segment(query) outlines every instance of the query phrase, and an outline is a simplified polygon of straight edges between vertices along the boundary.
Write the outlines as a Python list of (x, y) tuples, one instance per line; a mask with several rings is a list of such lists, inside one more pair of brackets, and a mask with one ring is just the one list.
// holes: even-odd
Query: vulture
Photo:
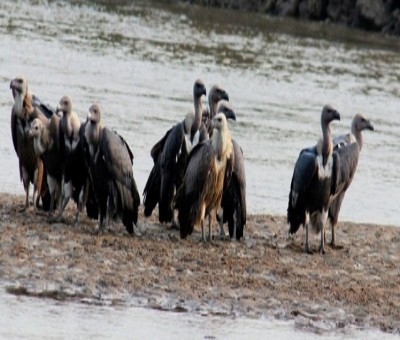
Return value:
[(56, 111), (62, 113), (60, 124), (59, 140), (61, 159), (63, 169), (62, 184), (62, 198), (59, 213), (56, 219), (57, 221), (61, 220), (65, 208), (71, 197), (72, 197), (78, 206), (78, 210), (75, 223), (78, 221), (79, 211), (82, 205), (82, 194), (87, 177), (88, 177), (87, 170), (84, 165), (84, 157), (82, 149), (79, 145), (80, 141), (80, 131), (81, 123), (77, 114), (72, 111), (72, 102), (70, 96), (63, 96), (60, 101)]
[(224, 100), (229, 101), (229, 97), (227, 92), (220, 86), (218, 85), (214, 85), (211, 89), (209, 93), (208, 98), (209, 108), (203, 110), (202, 119), (203, 117), (203, 122), (206, 128), (209, 135), (213, 134), (212, 133), (211, 125), (211, 121), (216, 114), (217, 112), (218, 107), (218, 103), (222, 100)]
[(40, 102), (37, 98), (33, 102), (33, 97), (28, 90), (28, 81), (22, 76), (14, 78), (11, 82), (10, 87), (14, 98), (14, 102), (11, 113), (11, 128), (13, 144), (19, 160), (20, 179), (22, 180), (24, 187), (26, 196), (24, 210), (29, 207), (29, 199), (30, 183), (34, 183), (33, 202), (36, 211), (37, 209), (37, 203), (36, 194), (38, 190), (44, 207), (42, 208), (47, 209), (50, 202), (50, 197), (48, 194), (47, 186), (42, 183), (45, 170), (42, 162), (35, 153), (34, 149), (33, 140), (29, 137), (29, 133), (31, 122), (37, 118), (46, 124), (48, 119), (45, 114), (41, 111)]
[(110, 218), (116, 219), (120, 218), (129, 233), (133, 235), (134, 229), (133, 225), (137, 223), (140, 200), (133, 174), (133, 153), (124, 139), (118, 134), (101, 125), (101, 111), (99, 105), (93, 104), (89, 109), (88, 122), (85, 126), (84, 136), (89, 152), (89, 172), (98, 206), (99, 216), (99, 229), (103, 230)]
[(201, 225), (202, 231), (202, 240), (205, 241), (204, 222), (205, 216), (210, 215), (209, 232), (208, 237), (211, 241), (211, 227), (221, 202), (226, 168), (232, 166), (230, 161), (232, 153), (232, 144), (226, 118), (224, 114), (220, 113), (213, 118), (212, 123), (213, 133), (212, 138), (198, 145), (194, 148), (189, 156), (187, 167), (182, 184), (178, 190), (175, 199), (175, 206), (178, 210), (178, 219), (180, 227), (180, 234), (181, 238), (185, 238), (192, 233), (195, 225)]
[(154, 165), (150, 173), (143, 192), (144, 213), (146, 217), (150, 216), (158, 202), (159, 208), (159, 219), (160, 223), (167, 223), (172, 221), (174, 217), (172, 203), (176, 190), (181, 184), (187, 162), (187, 158), (194, 145), (202, 141), (201, 137), (203, 134), (198, 130), (203, 126), (202, 121), (202, 110), (201, 97), (206, 94), (206, 89), (202, 81), (198, 78), (193, 85), (194, 112), (189, 112), (183, 121), (177, 124), (167, 131), (164, 137), (154, 145), (151, 151), (151, 155), (153, 159)]
[(222, 216), (217, 214), (217, 217), (220, 228), (220, 235), (223, 236), (225, 235), (223, 227), (223, 223), (228, 223), (229, 235), (231, 239), (235, 239), (239, 241), (243, 236), (244, 228), (246, 224), (247, 211), (246, 202), (246, 182), (243, 152), (240, 146), (236, 141), (232, 139), (232, 169), (231, 173), (227, 168), (224, 184), (221, 205)]
[(358, 112), (354, 117), (351, 126), (351, 133), (339, 136), (333, 139), (333, 145), (335, 150), (339, 156), (340, 169), (336, 191), (334, 197), (331, 201), (328, 216), (331, 226), (332, 235), (331, 242), (331, 246), (335, 247), (335, 226), (337, 225), (339, 212), (346, 192), (352, 182), (357, 166), (360, 152), (363, 144), (362, 131), (365, 130), (374, 130), (374, 128), (370, 121)]
[(41, 158), (46, 169), (48, 186), (51, 199), (49, 210), (49, 216), (53, 210), (56, 201), (58, 207), (61, 196), (61, 187), (63, 171), (59, 142), (60, 128), (60, 117), (53, 115), (46, 125), (38, 118), (34, 119), (30, 128), (30, 137), (33, 138), (34, 149), (37, 156)]
[(339, 158), (337, 153), (333, 151), (333, 146), (330, 128), (330, 123), (334, 120), (340, 120), (340, 116), (338, 112), (329, 105), (325, 105), (322, 110), (321, 119), (321, 125), (323, 136), (318, 142), (316, 146), (304, 149), (300, 153), (296, 162), (292, 179), (291, 184), (287, 214), (287, 220), (290, 226), (289, 233), (292, 234), (296, 233), (301, 224), (305, 227), (306, 231), (305, 252), (311, 253), (309, 242), (309, 227), (310, 223), (316, 233), (321, 233), (321, 239), (319, 251), (325, 254), (324, 240), (325, 242), (325, 232), (324, 227), (328, 216), (329, 204), (331, 197), (336, 193), (337, 180), (339, 169)]

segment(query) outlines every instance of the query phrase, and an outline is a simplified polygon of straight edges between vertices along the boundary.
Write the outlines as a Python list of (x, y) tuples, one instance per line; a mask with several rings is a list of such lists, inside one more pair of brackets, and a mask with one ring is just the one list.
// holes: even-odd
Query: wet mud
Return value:
[[(71, 226), (76, 208), (72, 204), (68, 205), (65, 223), (49, 224), (46, 217), (34, 213), (33, 208), (24, 213), (19, 212), (24, 200), (22, 196), (0, 194), (0, 282), (10, 294), (94, 304), (115, 305), (134, 305), (168, 311), (248, 318), (272, 317), (281, 320), (295, 320), (296, 327), (319, 333), (376, 328), (385, 332), (400, 333), (400, 231), (398, 227), (340, 222), (337, 234), (338, 248), (327, 247), (327, 254), (306, 255), (304, 251), (304, 233), (301, 229), (293, 239), (287, 236), (288, 227), (283, 216), (257, 215), (249, 216), (244, 240), (240, 242), (217, 239), (205, 244), (200, 242), (200, 229), (186, 240), (179, 239), (179, 231), (158, 223), (157, 215), (145, 220), (141, 211), (134, 238), (129, 236), (121, 224), (114, 224), (101, 234), (97, 233), (97, 222), (82, 216), (80, 224)], [(311, 244), (316, 251), (319, 245), (319, 237), (312, 235)]]

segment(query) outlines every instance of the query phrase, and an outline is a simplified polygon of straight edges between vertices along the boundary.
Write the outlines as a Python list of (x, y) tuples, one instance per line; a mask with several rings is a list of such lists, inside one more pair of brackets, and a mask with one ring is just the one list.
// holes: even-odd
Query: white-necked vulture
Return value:
[(217, 216), (219, 223), (221, 236), (224, 236), (223, 223), (228, 223), (229, 236), (232, 239), (240, 240), (243, 236), (247, 217), (246, 194), (246, 182), (243, 152), (240, 146), (236, 141), (232, 139), (232, 171), (227, 170), (225, 179), (221, 205), (222, 216)]
[(129, 233), (133, 235), (134, 229), (134, 224), (137, 223), (140, 200), (133, 174), (133, 154), (125, 140), (118, 134), (101, 125), (101, 113), (100, 108), (97, 104), (93, 104), (89, 110), (88, 119), (89, 123), (86, 125), (84, 133), (90, 156), (89, 163), (89, 169), (94, 191), (98, 204), (100, 222), (98, 227), (101, 231), (108, 222), (109, 218), (115, 219), (120, 218)]
[(306, 231), (305, 252), (312, 253), (309, 244), (309, 225), (311, 224), (313, 230), (317, 233), (321, 232), (321, 241), (319, 251), (325, 254), (324, 240), (325, 242), (325, 225), (328, 215), (330, 197), (334, 195), (336, 190), (338, 171), (339, 173), (339, 161), (337, 153), (333, 151), (333, 146), (331, 137), (330, 124), (333, 120), (340, 120), (340, 116), (338, 112), (329, 105), (324, 105), (321, 116), (321, 125), (323, 136), (319, 141), (316, 146), (302, 150), (296, 162), (292, 179), (289, 200), (287, 215), (287, 220), (290, 225), (289, 234), (295, 234), (301, 225), (305, 226)]
[(201, 97), (206, 94), (206, 89), (203, 82), (199, 79), (195, 81), (193, 88), (194, 113), (188, 113), (183, 121), (177, 124), (169, 130), (161, 140), (154, 145), (151, 151), (151, 155), (154, 161), (154, 165), (150, 173), (143, 192), (144, 213), (146, 217), (150, 216), (158, 202), (159, 210), (159, 221), (162, 223), (167, 223), (172, 221), (174, 217), (172, 203), (176, 190), (181, 184), (189, 153), (196, 144), (202, 141), (199, 129), (202, 125), (202, 110)]
[(59, 213), (56, 220), (61, 220), (65, 208), (71, 197), (72, 197), (78, 206), (78, 210), (75, 223), (78, 221), (79, 212), (82, 207), (82, 197), (87, 178), (87, 171), (84, 165), (84, 158), (82, 150), (79, 145), (80, 141), (80, 131), (81, 123), (79, 117), (72, 109), (72, 102), (70, 96), (63, 96), (61, 99), (57, 108), (57, 112), (61, 112), (62, 114), (60, 125), (60, 136), (59, 140), (60, 146), (60, 151), (63, 167), (62, 190), (62, 199)]
[(357, 166), (360, 152), (363, 144), (362, 131), (365, 130), (374, 130), (373, 126), (369, 120), (365, 118), (362, 114), (359, 113), (354, 116), (351, 126), (351, 133), (339, 136), (333, 139), (333, 144), (334, 150), (338, 153), (340, 162), (340, 169), (336, 191), (333, 200), (331, 200), (328, 217), (331, 225), (332, 234), (331, 243), (332, 247), (336, 246), (335, 241), (335, 226), (337, 225), (339, 212), (346, 192), (352, 182)]
[(55, 201), (58, 208), (61, 197), (61, 188), (63, 169), (59, 143), (60, 133), (60, 117), (53, 115), (46, 125), (41, 120), (37, 118), (32, 122), (30, 130), (30, 137), (33, 138), (34, 148), (36, 155), (41, 158), (46, 169), (47, 177), (47, 181), (51, 198), (51, 201), (49, 209), (49, 216), (54, 208)]
[(29, 133), (31, 122), (38, 117), (45, 125), (47, 121), (45, 114), (41, 111), (39, 107), (33, 105), (32, 100), (32, 96), (28, 90), (28, 84), (25, 78), (22, 76), (14, 78), (11, 82), (10, 86), (14, 98), (14, 102), (11, 113), (11, 129), (14, 148), (19, 159), (19, 163), (20, 177), (23, 182), (26, 196), (25, 203), (25, 209), (29, 208), (29, 197), (30, 183), (34, 184), (33, 202), (36, 210), (37, 201), (36, 198), (36, 191), (38, 190), (39, 194), (42, 199), (43, 207), (46, 211), (50, 203), (50, 196), (48, 193), (47, 186), (43, 182), (43, 178), (45, 171), (42, 161), (38, 158), (34, 151), (33, 140), (29, 137)]
[(205, 241), (204, 224), (204, 220), (205, 216), (210, 215), (209, 232), (209, 239), (211, 239), (211, 227), (221, 203), (225, 172), (232, 154), (232, 144), (226, 118), (224, 114), (220, 113), (215, 116), (212, 121), (213, 133), (212, 138), (203, 143), (199, 144), (194, 148), (189, 156), (188, 164), (181, 187), (178, 190), (175, 199), (175, 205), (178, 210), (178, 219), (180, 227), (180, 234), (181, 238), (185, 238), (192, 233), (195, 225), (201, 225), (202, 229), (202, 240)]

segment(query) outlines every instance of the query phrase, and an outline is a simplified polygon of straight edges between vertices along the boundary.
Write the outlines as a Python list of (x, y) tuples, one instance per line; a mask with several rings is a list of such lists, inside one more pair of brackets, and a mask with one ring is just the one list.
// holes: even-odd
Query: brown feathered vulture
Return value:
[(47, 185), (43, 182), (43, 178), (45, 171), (42, 161), (38, 158), (34, 151), (33, 140), (29, 137), (29, 133), (31, 122), (36, 118), (40, 120), (45, 124), (48, 122), (45, 113), (50, 116), (54, 113), (50, 111), (41, 112), (41, 107), (42, 103), (36, 96), (33, 102), (33, 97), (28, 90), (28, 83), (25, 77), (21, 76), (15, 78), (11, 81), (10, 86), (14, 98), (14, 102), (11, 113), (11, 128), (13, 144), (19, 160), (20, 179), (22, 180), (24, 187), (26, 196), (24, 209), (29, 208), (29, 199), (30, 183), (34, 184), (33, 200), (35, 211), (37, 208), (36, 191), (38, 190), (43, 203), (43, 208), (47, 210), (50, 203), (50, 195), (48, 194)]
[(336, 227), (341, 206), (346, 192), (352, 182), (357, 167), (359, 156), (363, 143), (362, 130), (374, 130), (374, 128), (370, 121), (358, 112), (353, 118), (351, 126), (351, 133), (339, 136), (333, 139), (333, 146), (339, 157), (340, 169), (335, 195), (330, 204), (328, 217), (331, 225), (332, 236), (331, 241), (331, 246), (336, 247), (335, 234), (335, 227)]
[(60, 117), (54, 114), (46, 124), (41, 120), (37, 118), (33, 120), (30, 130), (30, 137), (33, 138), (34, 148), (36, 155), (41, 158), (46, 169), (47, 177), (47, 181), (51, 198), (51, 201), (49, 209), (49, 216), (56, 205), (58, 207), (61, 202), (61, 188), (63, 169), (59, 143), (60, 133)]
[(178, 210), (178, 219), (180, 227), (180, 234), (181, 238), (185, 238), (192, 233), (195, 225), (201, 225), (202, 231), (202, 240), (205, 241), (204, 224), (204, 220), (205, 216), (210, 215), (209, 232), (208, 236), (211, 240), (211, 227), (221, 202), (225, 173), (227, 167), (232, 166), (229, 161), (232, 154), (232, 144), (225, 114), (219, 113), (212, 120), (213, 133), (212, 138), (205, 142), (197, 145), (191, 152), (182, 185), (177, 192), (175, 200), (175, 205)]
[(334, 120), (340, 120), (340, 116), (338, 112), (329, 105), (324, 105), (321, 116), (321, 125), (323, 136), (316, 146), (302, 150), (296, 162), (291, 183), (287, 215), (287, 220), (290, 225), (289, 234), (295, 234), (301, 225), (305, 226), (306, 231), (305, 252), (311, 253), (309, 242), (309, 224), (316, 233), (321, 233), (321, 239), (319, 251), (325, 254), (324, 240), (325, 242), (325, 224), (328, 216), (329, 204), (331, 198), (336, 191), (338, 172), (339, 174), (339, 158), (336, 152), (333, 151), (333, 146), (330, 128), (330, 123)]
[(94, 104), (89, 108), (88, 121), (85, 128), (84, 135), (88, 147), (89, 155), (89, 171), (98, 205), (100, 223), (99, 227), (101, 231), (108, 222), (109, 218), (115, 219), (120, 218), (129, 233), (133, 235), (134, 229), (134, 224), (137, 223), (140, 200), (133, 174), (133, 154), (125, 140), (118, 134), (101, 125), (101, 113), (99, 105)]

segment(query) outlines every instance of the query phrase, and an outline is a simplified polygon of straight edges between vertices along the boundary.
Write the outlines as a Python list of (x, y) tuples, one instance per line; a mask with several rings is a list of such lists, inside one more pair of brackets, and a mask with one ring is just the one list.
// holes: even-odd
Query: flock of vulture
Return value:
[[(77, 211), (74, 223), (78, 223), (80, 213), (85, 207), (88, 217), (99, 220), (99, 231), (103, 230), (112, 220), (121, 220), (129, 233), (133, 234), (137, 223), (140, 198), (133, 174), (133, 153), (124, 138), (115, 131), (103, 126), (101, 122), (102, 112), (98, 104), (91, 105), (85, 122), (81, 122), (77, 115), (72, 109), (71, 99), (67, 96), (62, 97), (56, 109), (44, 103), (28, 91), (28, 83), (24, 77), (16, 77), (9, 83), (14, 99), (11, 115), (11, 125), (13, 144), (19, 160), (20, 177), (24, 186), (26, 197), (24, 210), (29, 207), (30, 184), (33, 184), (33, 204), (36, 212), (40, 208), (48, 212), (49, 221), (60, 221), (71, 197), (76, 202)], [(212, 225), (218, 220), (220, 237), (225, 235), (223, 225), (227, 221), (230, 239), (241, 240), (246, 222), (246, 182), (243, 152), (238, 143), (231, 137), (227, 120), (236, 120), (227, 92), (217, 84), (212, 87), (208, 95), (209, 108), (203, 110), (201, 98), (207, 94), (203, 81), (197, 79), (193, 88), (194, 111), (190, 111), (183, 120), (172, 127), (151, 149), (151, 156), (154, 163), (143, 192), (144, 216), (149, 217), (158, 204), (159, 221), (179, 228), (181, 238), (185, 238), (193, 232), (195, 226), (201, 226), (202, 240), (207, 241), (204, 225), (208, 216), (208, 240), (212, 239)], [(311, 253), (309, 238), (309, 226), (317, 233), (321, 234), (320, 252), (325, 254), (325, 224), (329, 218), (332, 229), (332, 246), (335, 246), (335, 230), (341, 205), (346, 191), (353, 179), (362, 145), (362, 131), (366, 129), (374, 130), (372, 124), (362, 114), (356, 114), (353, 120), (350, 133), (335, 138), (331, 137), (330, 124), (333, 120), (340, 120), (339, 112), (327, 104), (321, 114), (322, 137), (316, 145), (302, 150), (296, 162), (291, 183), (287, 216), (290, 234), (295, 234), (301, 225), (306, 229), (305, 251)]]

